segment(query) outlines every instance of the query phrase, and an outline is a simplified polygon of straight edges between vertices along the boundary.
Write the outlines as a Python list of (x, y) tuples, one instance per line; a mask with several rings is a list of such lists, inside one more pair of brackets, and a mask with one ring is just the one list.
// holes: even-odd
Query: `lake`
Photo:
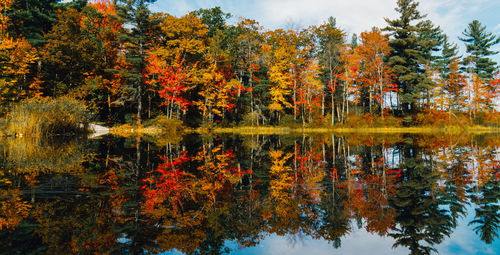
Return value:
[(329, 134), (307, 135), (214, 135), (188, 134), (181, 137), (127, 138), (108, 136), (91, 139), (75, 137), (63, 137), (41, 140), (22, 138), (3, 139), (0, 147), (0, 254), (372, 254), (499, 254), (500, 198), (500, 135), (409, 135)]

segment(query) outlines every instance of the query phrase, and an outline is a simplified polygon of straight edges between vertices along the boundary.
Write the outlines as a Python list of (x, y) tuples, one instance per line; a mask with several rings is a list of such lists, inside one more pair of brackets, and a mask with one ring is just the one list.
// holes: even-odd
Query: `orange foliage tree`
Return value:
[(360, 75), (360, 56), (357, 48), (353, 45), (345, 45), (342, 49), (343, 54), (341, 56), (340, 60), (343, 65), (343, 71), (338, 75), (340, 80), (342, 83), (343, 92), (342, 97), (342, 121), (346, 120), (345, 119), (345, 114), (349, 115), (349, 100), (354, 97), (355, 103), (359, 103), (361, 98), (361, 88), (358, 82)]
[(375, 27), (372, 31), (361, 33), (361, 44), (356, 48), (359, 54), (362, 67), (362, 73), (359, 81), (368, 89), (369, 109), (370, 115), (372, 112), (372, 106), (375, 101), (379, 103), (380, 107), (380, 113), (383, 117), (384, 100), (385, 96), (384, 94), (387, 84), (389, 84), (391, 80), (391, 72), (390, 67), (385, 64), (384, 57), (391, 51), (388, 42), (388, 37), (382, 34), (380, 30)]

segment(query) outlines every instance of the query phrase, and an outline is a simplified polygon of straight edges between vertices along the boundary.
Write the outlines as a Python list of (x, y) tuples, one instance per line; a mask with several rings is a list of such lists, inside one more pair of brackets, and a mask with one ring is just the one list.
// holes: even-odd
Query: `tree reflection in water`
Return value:
[(333, 249), (341, 247), (342, 241), (362, 227), (371, 234), (393, 238), (393, 247), (406, 247), (411, 254), (428, 254), (452, 234), (468, 215), (474, 220), (466, 223), (488, 245), (497, 238), (500, 221), (498, 200), (500, 196), (498, 146), (499, 136), (484, 136), (440, 137), (405, 135), (387, 137), (379, 136), (209, 136), (189, 135), (181, 139), (157, 139), (153, 142), (139, 138), (129, 139), (106, 137), (100, 140), (69, 139), (52, 142), (9, 140), (1, 145), (0, 202), (0, 244), (8, 254), (43, 253), (49, 254), (126, 253), (134, 254), (153, 253), (175, 250), (189, 254), (220, 254), (232, 252), (235, 247), (227, 244), (231, 241), (242, 249), (256, 246), (270, 236), (287, 236), (291, 242), (299, 242), (304, 237), (328, 241)]

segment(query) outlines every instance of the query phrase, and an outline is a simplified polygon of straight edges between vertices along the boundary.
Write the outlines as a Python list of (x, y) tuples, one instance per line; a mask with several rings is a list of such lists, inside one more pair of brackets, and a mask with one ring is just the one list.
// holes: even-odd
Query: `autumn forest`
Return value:
[(104, 0), (86, 1), (78, 0), (62, 3), (56, 0), (32, 1), (3, 0), (0, 7), (1, 70), (0, 85), (0, 110), (4, 116), (15, 116), (16, 105), (25, 104), (24, 108), (37, 108), (36, 103), (62, 99), (79, 101), (89, 113), (89, 120), (115, 125), (127, 123), (135, 125), (158, 119), (179, 120), (189, 127), (267, 126), (272, 125), (312, 127), (352, 126), (469, 126), (473, 125), (496, 126), (500, 118), (495, 108), (499, 84), (498, 67), (491, 57), (498, 53), (491, 49), (500, 39), (477, 20), (471, 21), (459, 38), (466, 48), (464, 56), (439, 27), (419, 12), (418, 2), (413, 0), (397, 0), (398, 19), (386, 19), (387, 27), (373, 27), (358, 35), (348, 36), (332, 16), (321, 25), (302, 28), (267, 30), (254, 20), (239, 18), (236, 24), (227, 24), (231, 15), (218, 8), (196, 10), (181, 17), (149, 11), (148, 7), (153, 1), (114, 1)]
[(220, 7), (196, 10), (179, 17), (154, 10), (156, 0), (0, 0), (0, 254), (315, 254), (496, 254), (500, 249), (500, 114), (498, 104), (500, 77), (496, 53), (500, 38), (478, 20), (471, 20), (458, 38), (449, 38), (438, 25), (427, 19), (416, 0), (395, 0), (395, 18), (385, 18), (385, 26), (369, 28), (358, 34), (349, 33), (334, 16), (326, 19), (320, 25), (269, 29), (252, 20), (227, 13)]

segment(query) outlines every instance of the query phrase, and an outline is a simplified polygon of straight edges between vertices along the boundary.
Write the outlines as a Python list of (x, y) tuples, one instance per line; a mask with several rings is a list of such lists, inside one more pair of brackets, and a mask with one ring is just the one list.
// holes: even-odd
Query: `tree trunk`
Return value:
[(138, 83), (138, 99), (137, 116), (137, 124), (139, 125), (141, 124), (141, 120), (142, 104), (142, 85), (140, 81)]
[(249, 82), (250, 92), (250, 97), (251, 109), (252, 117), (254, 112), (254, 107), (253, 90), (253, 78), (252, 80), (253, 74), (253, 69), (251, 69), (250, 72)]
[(107, 102), (108, 114), (107, 119), (109, 125), (111, 122), (111, 97), (108, 91)]
[(323, 89), (321, 97), (321, 116), (325, 116), (325, 98), (324, 89)]
[(293, 95), (294, 112), (294, 119), (296, 119), (297, 114), (296, 99), (296, 80), (294, 79)]
[(151, 119), (151, 94), (148, 90), (148, 119)]
[(335, 115), (335, 106), (334, 99), (334, 95), (332, 92), (331, 99), (331, 125), (333, 126), (335, 122), (334, 123)]

